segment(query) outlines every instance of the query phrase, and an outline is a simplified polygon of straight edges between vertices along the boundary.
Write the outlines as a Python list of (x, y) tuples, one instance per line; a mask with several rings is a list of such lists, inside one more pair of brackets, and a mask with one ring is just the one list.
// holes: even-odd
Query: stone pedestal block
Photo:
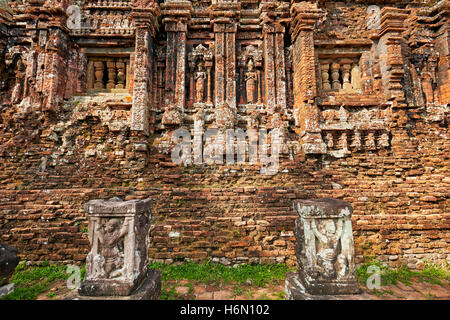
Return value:
[(295, 228), (296, 246), (296, 254), (299, 267), (299, 278), (307, 293), (314, 295), (341, 295), (359, 293), (359, 288), (355, 272), (353, 239), (351, 222), (350, 218), (353, 210), (349, 203), (339, 200), (325, 198), (316, 200), (298, 200), (294, 202), (294, 209), (298, 215)]
[(106, 200), (92, 200), (85, 204), (85, 210), (89, 216), (89, 238), (92, 248), (86, 259), (86, 276), (79, 289), (79, 294), (83, 296), (131, 296), (137, 289), (142, 287), (143, 282), (149, 279), (147, 275), (147, 267), (148, 263), (147, 254), (149, 246), (149, 232), (151, 220), (152, 199), (123, 201), (117, 198)]
[(18, 252), (16, 248), (8, 245), (0, 244), (0, 287), (7, 284), (9, 279), (12, 275), (14, 273), (15, 269), (19, 262), (19, 258), (17, 254)]
[(77, 294), (71, 294), (65, 297), (64, 300), (159, 300), (161, 292), (161, 270), (149, 270), (146, 276), (143, 280), (141, 285), (129, 295), (125, 296), (84, 296)]
[(358, 294), (343, 294), (331, 295), (333, 294), (316, 295), (308, 293), (302, 281), (301, 281), (298, 273), (290, 272), (286, 274), (285, 289), (285, 296), (286, 300), (370, 300), (374, 299), (369, 295), (361, 290)]

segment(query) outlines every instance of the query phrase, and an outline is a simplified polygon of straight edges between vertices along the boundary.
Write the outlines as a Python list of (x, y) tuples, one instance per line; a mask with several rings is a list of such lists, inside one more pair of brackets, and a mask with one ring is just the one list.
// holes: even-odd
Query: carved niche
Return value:
[(213, 57), (213, 50), (210, 45), (208, 48), (200, 44), (194, 47), (188, 58), (190, 70), (190, 84), (191, 88), (190, 93), (190, 102), (193, 103), (194, 108), (207, 106), (210, 107), (212, 106), (213, 83), (212, 79)]
[(247, 107), (262, 106), (262, 79), (263, 53), (259, 48), (253, 45), (248, 45), (243, 48), (238, 60), (240, 80), (240, 97), (239, 101), (241, 105), (247, 105)]
[(87, 78), (87, 90), (99, 90), (122, 89), (129, 89), (130, 63), (130, 57), (124, 56), (122, 57), (88, 57)]

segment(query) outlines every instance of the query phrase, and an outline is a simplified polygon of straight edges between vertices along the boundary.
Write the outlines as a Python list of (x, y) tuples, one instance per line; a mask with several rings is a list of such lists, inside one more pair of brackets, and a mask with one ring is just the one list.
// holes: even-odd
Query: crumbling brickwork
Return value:
[[(125, 200), (151, 197), (154, 202), (149, 259), (171, 262), (186, 258), (197, 260), (210, 258), (223, 263), (254, 262), (295, 264), (295, 249), (293, 200), (329, 197), (345, 200), (355, 209), (352, 218), (357, 263), (365, 256), (375, 256), (386, 262), (419, 267), (425, 260), (440, 263), (449, 257), (450, 140), (448, 136), (449, 70), (449, 1), (335, 1), (204, 0), (194, 1), (172, 0), (0, 1), (0, 241), (19, 247), (20, 256), (31, 261), (84, 261), (89, 249), (86, 230), (88, 221), (82, 206), (87, 200), (117, 196)], [(175, 131), (182, 128), (193, 134), (204, 134), (208, 129), (279, 130), (281, 145), (278, 171), (272, 175), (260, 174), (261, 161), (232, 164), (185, 162), (179, 166), (171, 160)]]

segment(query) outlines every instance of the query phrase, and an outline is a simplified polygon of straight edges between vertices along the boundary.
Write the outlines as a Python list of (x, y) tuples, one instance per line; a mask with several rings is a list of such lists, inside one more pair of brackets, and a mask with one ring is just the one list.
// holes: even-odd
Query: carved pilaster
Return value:
[(164, 17), (163, 21), (167, 35), (166, 73), (165, 98), (167, 104), (176, 106), (177, 109), (184, 111), (186, 101), (186, 46), (187, 22), (190, 18), (193, 11), (191, 1), (166, 0), (161, 6)]
[(143, 132), (145, 134), (149, 134), (149, 104), (151, 103), (148, 92), (152, 92), (152, 71), (155, 69), (152, 57), (153, 45), (153, 39), (158, 28), (157, 19), (160, 13), (159, 7), (155, 2), (151, 2), (142, 7), (138, 5), (133, 8), (132, 17), (134, 20), (136, 28), (135, 53), (133, 84), (133, 96), (131, 129), (137, 131)]
[(396, 103), (397, 106), (402, 106), (405, 99), (402, 84), (404, 76), (404, 60), (402, 54), (402, 34), (405, 30), (404, 25), (404, 20), (408, 17), (407, 10), (388, 7), (384, 7), (381, 11), (381, 24), (380, 31), (378, 35), (379, 39), (378, 48), (380, 59), (380, 65), (385, 98)]
[(287, 8), (281, 2), (263, 1), (260, 5), (261, 11), (260, 18), (263, 34), (264, 60), (264, 65), (265, 77), (264, 82), (265, 102), (266, 106), (270, 111), (277, 105), (284, 110), (286, 109), (286, 92), (287, 88), (286, 79), (286, 69), (284, 43), (284, 38), (285, 28), (280, 20), (283, 15), (287, 13)]
[(236, 59), (236, 38), (237, 26), (235, 22), (239, 11), (240, 4), (236, 1), (223, 1), (219, 0), (213, 2), (210, 8), (210, 16), (214, 24), (215, 46), (215, 103), (216, 107), (222, 105), (225, 101), (231, 109), (236, 109)]
[(314, 3), (303, 1), (291, 5), (291, 26), (290, 31), (293, 44), (292, 62), (294, 71), (294, 116), (302, 144), (303, 149), (305, 153), (320, 154), (326, 152), (326, 146), (322, 139), (319, 121), (319, 111), (315, 100), (317, 93), (318, 81), (315, 68), (316, 64), (314, 42), (314, 27), (322, 12)]

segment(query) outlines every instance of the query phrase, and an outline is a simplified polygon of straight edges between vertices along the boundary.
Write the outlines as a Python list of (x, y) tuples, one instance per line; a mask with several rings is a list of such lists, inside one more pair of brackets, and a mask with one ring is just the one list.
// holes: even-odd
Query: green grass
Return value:
[(189, 290), (188, 294), (193, 294), (192, 282), (197, 282), (209, 285), (213, 284), (219, 286), (226, 284), (233, 283), (233, 294), (240, 295), (245, 292), (248, 295), (252, 295), (250, 290), (245, 291), (248, 285), (262, 287), (275, 281), (285, 279), (286, 272), (290, 270), (287, 266), (282, 264), (270, 265), (253, 265), (245, 264), (235, 267), (225, 266), (208, 261), (203, 263), (188, 262), (180, 265), (168, 265), (161, 263), (150, 263), (149, 269), (161, 269), (163, 286), (162, 284), (161, 300), (172, 300), (179, 299), (180, 295), (175, 290), (176, 284), (165, 284), (169, 281), (189, 280), (188, 286)]
[(367, 271), (370, 266), (374, 265), (379, 267), (381, 272), (381, 285), (385, 286), (388, 285), (396, 285), (399, 281), (409, 286), (414, 278), (418, 277), (419, 281), (424, 281), (429, 283), (441, 285), (450, 283), (450, 266), (447, 262), (444, 266), (439, 266), (425, 262), (423, 269), (419, 271), (414, 271), (405, 266), (402, 266), (398, 268), (394, 268), (384, 265), (379, 261), (374, 259), (370, 259), (358, 268), (356, 272), (358, 279), (361, 284), (365, 285), (370, 275)]
[(266, 265), (255, 265), (243, 264), (236, 267), (225, 266), (208, 261), (203, 263), (188, 262), (180, 265), (168, 265), (161, 263), (151, 263), (149, 266), (150, 269), (161, 269), (162, 273), (162, 280), (181, 280), (185, 279), (193, 281), (198, 281), (207, 284), (228, 284), (232, 282), (239, 284), (250, 284), (254, 286), (262, 287), (277, 280), (284, 280), (286, 273), (289, 269), (286, 265), (282, 264)]
[[(47, 291), (52, 283), (57, 280), (67, 280), (71, 274), (66, 274), (67, 266), (61, 265), (50, 265), (47, 261), (38, 266), (26, 267), (26, 261), (19, 262), (19, 264), (9, 282), (15, 283), (15, 287), (14, 291), (7, 295), (0, 297), (0, 300), (33, 300), (40, 294)], [(81, 270), (81, 276), (83, 279), (85, 272), (84, 266)], [(48, 297), (52, 297), (51, 292)]]

